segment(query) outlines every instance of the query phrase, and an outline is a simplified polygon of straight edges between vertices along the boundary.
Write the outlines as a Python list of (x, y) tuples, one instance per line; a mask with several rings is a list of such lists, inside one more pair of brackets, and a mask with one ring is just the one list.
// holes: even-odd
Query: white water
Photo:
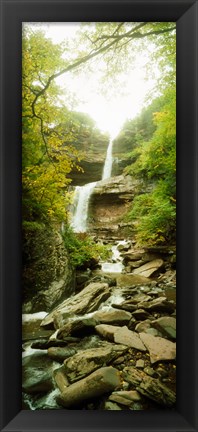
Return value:
[(96, 184), (96, 182), (92, 182), (87, 184), (83, 186), (77, 186), (75, 190), (74, 206), (76, 203), (76, 208), (75, 208), (73, 216), (72, 215), (71, 225), (75, 233), (76, 232), (86, 232), (87, 228), (88, 211), (89, 199), (94, 188)]
[(107, 151), (104, 167), (103, 171), (102, 180), (106, 179), (111, 177), (112, 166), (113, 160), (112, 154), (113, 140), (110, 140), (109, 145)]
[[(87, 231), (88, 210), (90, 197), (97, 182), (93, 182), (87, 184), (83, 186), (76, 186), (75, 191), (73, 207), (74, 207), (74, 211), (72, 213), (71, 222), (70, 224), (74, 231), (78, 233)], [(112, 153), (113, 140), (110, 140), (107, 151), (103, 172), (102, 179), (103, 180), (111, 177), (112, 164), (113, 160)]]
[(102, 271), (106, 273), (121, 273), (124, 268), (123, 262), (122, 264), (123, 259), (121, 256), (120, 252), (118, 249), (119, 245), (123, 245), (127, 244), (126, 240), (121, 240), (123, 241), (120, 241), (115, 245), (112, 246), (112, 253), (111, 262), (103, 262), (102, 265)]

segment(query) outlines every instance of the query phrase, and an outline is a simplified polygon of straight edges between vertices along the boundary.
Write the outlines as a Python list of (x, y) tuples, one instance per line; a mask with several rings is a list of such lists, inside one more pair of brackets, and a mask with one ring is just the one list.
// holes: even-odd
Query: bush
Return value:
[(65, 247), (69, 253), (72, 265), (77, 268), (87, 268), (96, 265), (100, 259), (106, 259), (109, 255), (109, 251), (108, 247), (101, 244), (96, 243), (87, 233), (74, 233), (71, 227), (65, 225), (64, 231), (62, 235), (64, 242)]

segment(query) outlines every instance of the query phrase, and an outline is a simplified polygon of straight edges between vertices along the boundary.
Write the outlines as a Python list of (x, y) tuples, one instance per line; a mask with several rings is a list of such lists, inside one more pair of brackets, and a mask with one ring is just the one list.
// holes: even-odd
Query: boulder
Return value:
[(29, 227), (25, 225), (23, 232), (23, 276), (23, 302), (27, 305), (29, 305), (29, 311), (30, 313), (46, 310), (50, 310), (64, 298), (68, 297), (74, 292), (75, 282), (75, 277), (73, 268), (72, 268), (68, 254), (64, 246), (62, 237), (59, 232), (44, 225), (39, 227), (35, 224)]
[(133, 315), (136, 319), (137, 320), (141, 321), (142, 319), (142, 321), (147, 319), (150, 316), (148, 312), (143, 309), (137, 309), (137, 310), (133, 312)]
[(48, 349), (48, 356), (52, 359), (56, 361), (58, 361), (62, 362), (67, 358), (73, 356), (77, 351), (78, 350), (72, 347), (60, 348), (62, 347), (51, 347), (49, 348)]
[(107, 311), (98, 311), (95, 313), (94, 313), (93, 317), (101, 323), (103, 323), (115, 325), (122, 325), (126, 324), (130, 321), (131, 317), (131, 315), (130, 313), (123, 310), (118, 310), (111, 308), (113, 309), (111, 309)]
[(108, 365), (111, 361), (120, 356), (121, 353), (127, 351), (126, 346), (117, 345), (113, 344), (108, 344), (108, 346), (99, 348), (87, 349), (85, 351), (81, 351), (70, 358), (64, 361), (64, 366), (66, 375), (70, 382), (72, 383), (81, 379), (88, 375), (95, 370), (104, 365)]
[(117, 326), (116, 326), (104, 324), (100, 324), (96, 326), (95, 329), (98, 334), (108, 340), (113, 341), (114, 341), (114, 335), (116, 331), (117, 330), (121, 327)]
[(129, 391), (117, 391), (112, 393), (109, 398), (110, 401), (113, 401), (122, 405), (129, 406), (129, 407), (133, 405), (134, 402), (137, 402), (141, 400), (141, 397), (137, 391), (133, 390)]
[(22, 361), (22, 388), (24, 392), (29, 393), (38, 393), (43, 392), (47, 393), (49, 391), (53, 389), (52, 372), (52, 362), (45, 353), (37, 353), (32, 355), (24, 357)]
[(96, 397), (99, 397), (120, 387), (121, 385), (121, 380), (119, 372), (116, 368), (110, 367), (103, 367), (90, 374), (89, 376), (77, 382), (72, 384), (61, 393), (57, 398), (58, 403), (66, 408), (76, 405), (83, 402), (88, 399), (92, 399)]
[(158, 361), (167, 360), (174, 360), (176, 357), (176, 345), (175, 343), (163, 338), (149, 334), (145, 333), (139, 333), (140, 337), (142, 341), (148, 350), (150, 355), (150, 360), (152, 364)]
[(146, 351), (146, 348), (144, 344), (141, 340), (138, 334), (130, 330), (125, 326), (120, 328), (114, 333), (114, 339), (115, 343), (120, 343), (129, 347), (134, 348), (141, 351)]
[(63, 340), (69, 336), (70, 335), (76, 335), (83, 334), (83, 336), (84, 336), (91, 331), (92, 333), (94, 328), (99, 322), (100, 321), (95, 319), (91, 317), (89, 318), (81, 318), (74, 320), (69, 321), (69, 322), (59, 329), (57, 333), (57, 338), (59, 339), (63, 339)]
[(174, 405), (176, 401), (176, 397), (175, 393), (166, 386), (160, 382), (160, 380), (149, 376), (142, 371), (138, 371), (138, 370), (132, 367), (125, 367), (123, 373), (124, 379), (134, 386), (135, 386), (137, 391), (143, 395), (161, 405), (166, 405), (164, 406), (170, 407)]
[(149, 277), (163, 266), (164, 262), (162, 259), (158, 259), (151, 261), (134, 270), (133, 269), (133, 274), (135, 274), (143, 276), (149, 278)]
[(64, 366), (61, 366), (61, 367), (54, 370), (53, 374), (54, 380), (57, 386), (62, 393), (69, 385), (68, 379), (67, 378), (65, 374)]
[(45, 317), (40, 326), (48, 326), (53, 324), (55, 315), (60, 314), (64, 318), (64, 313), (67, 317), (70, 315), (82, 315), (88, 312), (94, 311), (98, 309), (99, 305), (109, 297), (111, 293), (110, 289), (106, 283), (92, 283), (82, 290), (82, 291), (68, 299), (63, 302), (49, 314)]
[(175, 303), (173, 302), (167, 301), (166, 297), (159, 297), (155, 299), (154, 299), (151, 301), (147, 302), (143, 302), (139, 303), (139, 307), (147, 310), (153, 312), (160, 312), (173, 313), (175, 309)]
[(164, 335), (173, 339), (176, 339), (176, 319), (173, 317), (163, 316), (165, 317), (160, 317), (160, 318), (152, 322), (152, 326), (161, 331)]

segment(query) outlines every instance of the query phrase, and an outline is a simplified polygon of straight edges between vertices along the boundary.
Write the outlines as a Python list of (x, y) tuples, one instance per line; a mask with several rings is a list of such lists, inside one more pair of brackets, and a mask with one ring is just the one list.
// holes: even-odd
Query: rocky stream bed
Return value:
[(134, 249), (131, 243), (125, 242), (118, 244), (123, 268), (120, 273), (106, 273), (100, 268), (87, 272), (82, 272), (77, 275), (77, 293), (63, 301), (49, 313), (23, 314), (23, 409), (131, 410), (174, 409), (176, 401), (176, 301), (175, 271), (172, 265), (173, 253), (169, 251), (168, 260), (165, 252), (142, 250)]

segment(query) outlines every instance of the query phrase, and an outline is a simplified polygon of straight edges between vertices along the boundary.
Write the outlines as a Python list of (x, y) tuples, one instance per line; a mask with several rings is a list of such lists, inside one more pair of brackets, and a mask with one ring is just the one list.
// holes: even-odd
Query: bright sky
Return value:
[[(138, 56), (136, 65), (132, 64), (130, 73), (122, 74), (120, 78), (121, 85), (118, 86), (112, 82), (112, 93), (111, 98), (107, 97), (99, 91), (98, 82), (101, 73), (98, 68), (93, 74), (88, 76), (83, 72), (75, 76), (71, 74), (67, 73), (59, 77), (57, 81), (61, 86), (63, 90), (62, 97), (64, 101), (64, 90), (65, 92), (65, 101), (67, 101), (66, 93), (66, 89), (76, 94), (77, 98), (72, 108), (77, 111), (87, 112), (96, 122), (97, 126), (103, 131), (108, 131), (112, 139), (117, 135), (126, 119), (130, 119), (136, 116), (143, 106), (144, 99), (147, 93), (152, 87), (154, 83), (152, 80), (145, 80), (145, 70), (144, 65), (148, 55), (144, 52)], [(75, 38), (75, 34), (80, 23), (26, 23), (25, 25), (29, 25), (41, 28), (46, 31), (46, 36), (51, 38), (54, 43), (59, 43), (65, 40), (66, 37)], [(119, 88), (123, 90), (119, 94)]]

